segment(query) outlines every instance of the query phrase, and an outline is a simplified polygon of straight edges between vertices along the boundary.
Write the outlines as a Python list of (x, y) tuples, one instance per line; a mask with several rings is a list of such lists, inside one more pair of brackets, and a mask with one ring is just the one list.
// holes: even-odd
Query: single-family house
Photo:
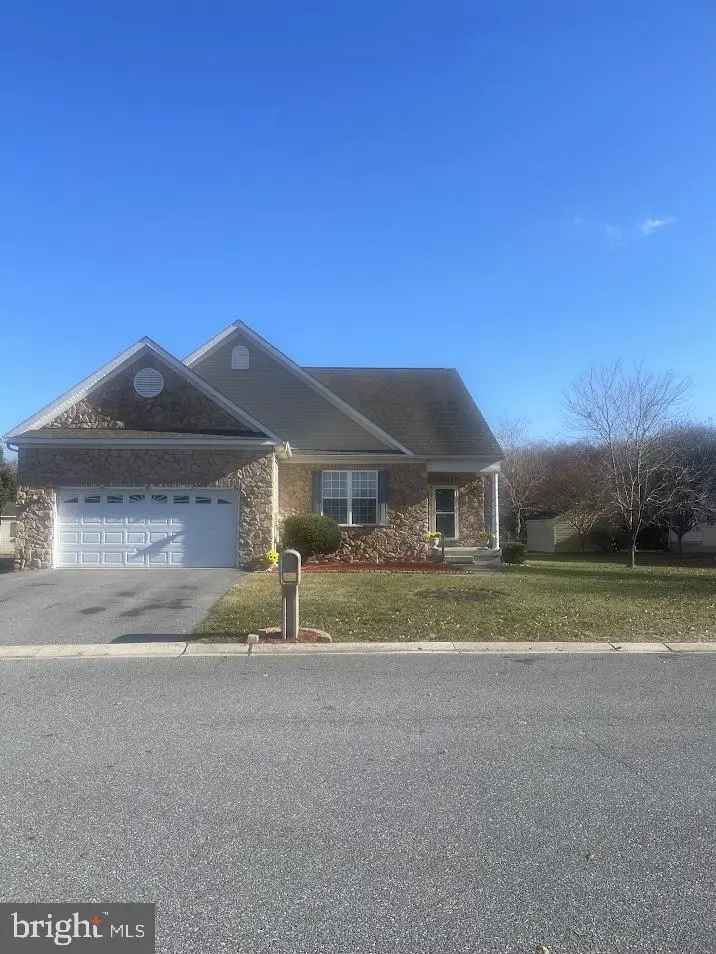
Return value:
[(471, 546), (484, 542), (486, 533), (499, 546), (498, 489), (501, 449), (457, 371), (451, 368), (301, 367), (242, 322), (233, 323), (181, 361), (148, 337), (140, 340), (10, 431), (4, 438), (18, 453), (16, 568), (209, 567), (251, 565), (278, 542), (285, 515), (312, 511), (333, 516), (343, 529), (338, 559), (380, 561), (414, 559), (426, 555), (425, 532), (438, 529), (448, 540)]

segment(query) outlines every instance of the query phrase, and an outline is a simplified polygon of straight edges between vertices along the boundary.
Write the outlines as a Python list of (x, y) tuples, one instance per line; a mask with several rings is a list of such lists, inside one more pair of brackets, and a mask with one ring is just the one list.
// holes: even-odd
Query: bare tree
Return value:
[(7, 505), (16, 499), (17, 481), (17, 471), (15, 462), (9, 462), (5, 461), (2, 447), (0, 445), (0, 517)]
[(608, 514), (608, 504), (605, 492), (604, 469), (605, 459), (603, 450), (585, 443), (569, 444), (564, 443), (552, 446), (547, 453), (547, 474), (541, 495), (545, 510), (553, 510), (561, 515), (573, 527), (579, 538), (581, 551), (585, 550), (587, 539), (597, 523)]
[(677, 466), (675, 475), (672, 469), (669, 476), (677, 482), (673, 488), (672, 499), (663, 514), (663, 524), (677, 537), (679, 553), (683, 553), (683, 537), (716, 514), (716, 428), (702, 425), (683, 425), (673, 429), (668, 436)]
[(656, 375), (638, 369), (631, 375), (625, 374), (618, 363), (609, 368), (593, 369), (573, 384), (566, 398), (568, 411), (587, 437), (604, 447), (606, 463), (606, 500), (614, 516), (622, 523), (630, 538), (630, 566), (635, 567), (637, 539), (640, 529), (649, 522), (657, 522), (673, 500), (680, 481), (679, 467), (672, 446), (665, 436), (669, 420), (687, 389), (687, 383), (668, 372)]
[(539, 505), (541, 491), (546, 474), (545, 447), (543, 443), (528, 439), (527, 425), (522, 421), (511, 421), (502, 423), (498, 436), (504, 455), (500, 475), (501, 486), (506, 492), (513, 514), (516, 535), (519, 539), (523, 532), (525, 518)]

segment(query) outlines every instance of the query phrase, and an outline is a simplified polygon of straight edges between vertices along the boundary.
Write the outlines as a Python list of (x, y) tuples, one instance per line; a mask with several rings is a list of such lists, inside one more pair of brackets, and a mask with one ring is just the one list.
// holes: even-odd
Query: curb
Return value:
[[(671, 654), (716, 652), (716, 641), (670, 642), (558, 642), (554, 641), (468, 642), (435, 641), (407, 643), (397, 642), (350, 642), (315, 644), (305, 643), (260, 643), (252, 647), (253, 655), (268, 656), (301, 655), (359, 655), (451, 654), (458, 655), (533, 654), (537, 655), (572, 654)], [(21, 659), (96, 658), (166, 658), (252, 655), (246, 643), (204, 643), (179, 640), (174, 642), (85, 644), (56, 644), (0, 646), (0, 662)]]

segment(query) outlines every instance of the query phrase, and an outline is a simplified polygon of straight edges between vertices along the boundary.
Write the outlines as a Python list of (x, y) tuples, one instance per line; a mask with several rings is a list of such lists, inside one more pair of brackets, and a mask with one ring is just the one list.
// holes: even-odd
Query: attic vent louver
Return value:
[(148, 367), (142, 369), (135, 374), (133, 383), (136, 393), (142, 397), (147, 398), (152, 398), (157, 396), (162, 392), (164, 385), (164, 380), (162, 374), (155, 368)]
[(250, 357), (248, 348), (242, 345), (237, 345), (232, 349), (231, 358), (231, 366), (232, 370), (247, 370), (250, 365)]

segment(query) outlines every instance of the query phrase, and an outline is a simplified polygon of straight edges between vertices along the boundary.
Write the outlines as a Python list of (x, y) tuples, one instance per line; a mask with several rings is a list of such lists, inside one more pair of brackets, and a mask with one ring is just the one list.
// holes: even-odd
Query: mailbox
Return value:
[(299, 632), (299, 587), (301, 579), (301, 557), (299, 551), (290, 549), (282, 551), (279, 568), (279, 573), (282, 592), (282, 634), (284, 639), (291, 640), (297, 640)]
[(291, 549), (287, 549), (282, 552), (280, 562), (280, 581), (283, 586), (289, 585), (298, 586), (301, 581), (301, 557), (298, 551)]

